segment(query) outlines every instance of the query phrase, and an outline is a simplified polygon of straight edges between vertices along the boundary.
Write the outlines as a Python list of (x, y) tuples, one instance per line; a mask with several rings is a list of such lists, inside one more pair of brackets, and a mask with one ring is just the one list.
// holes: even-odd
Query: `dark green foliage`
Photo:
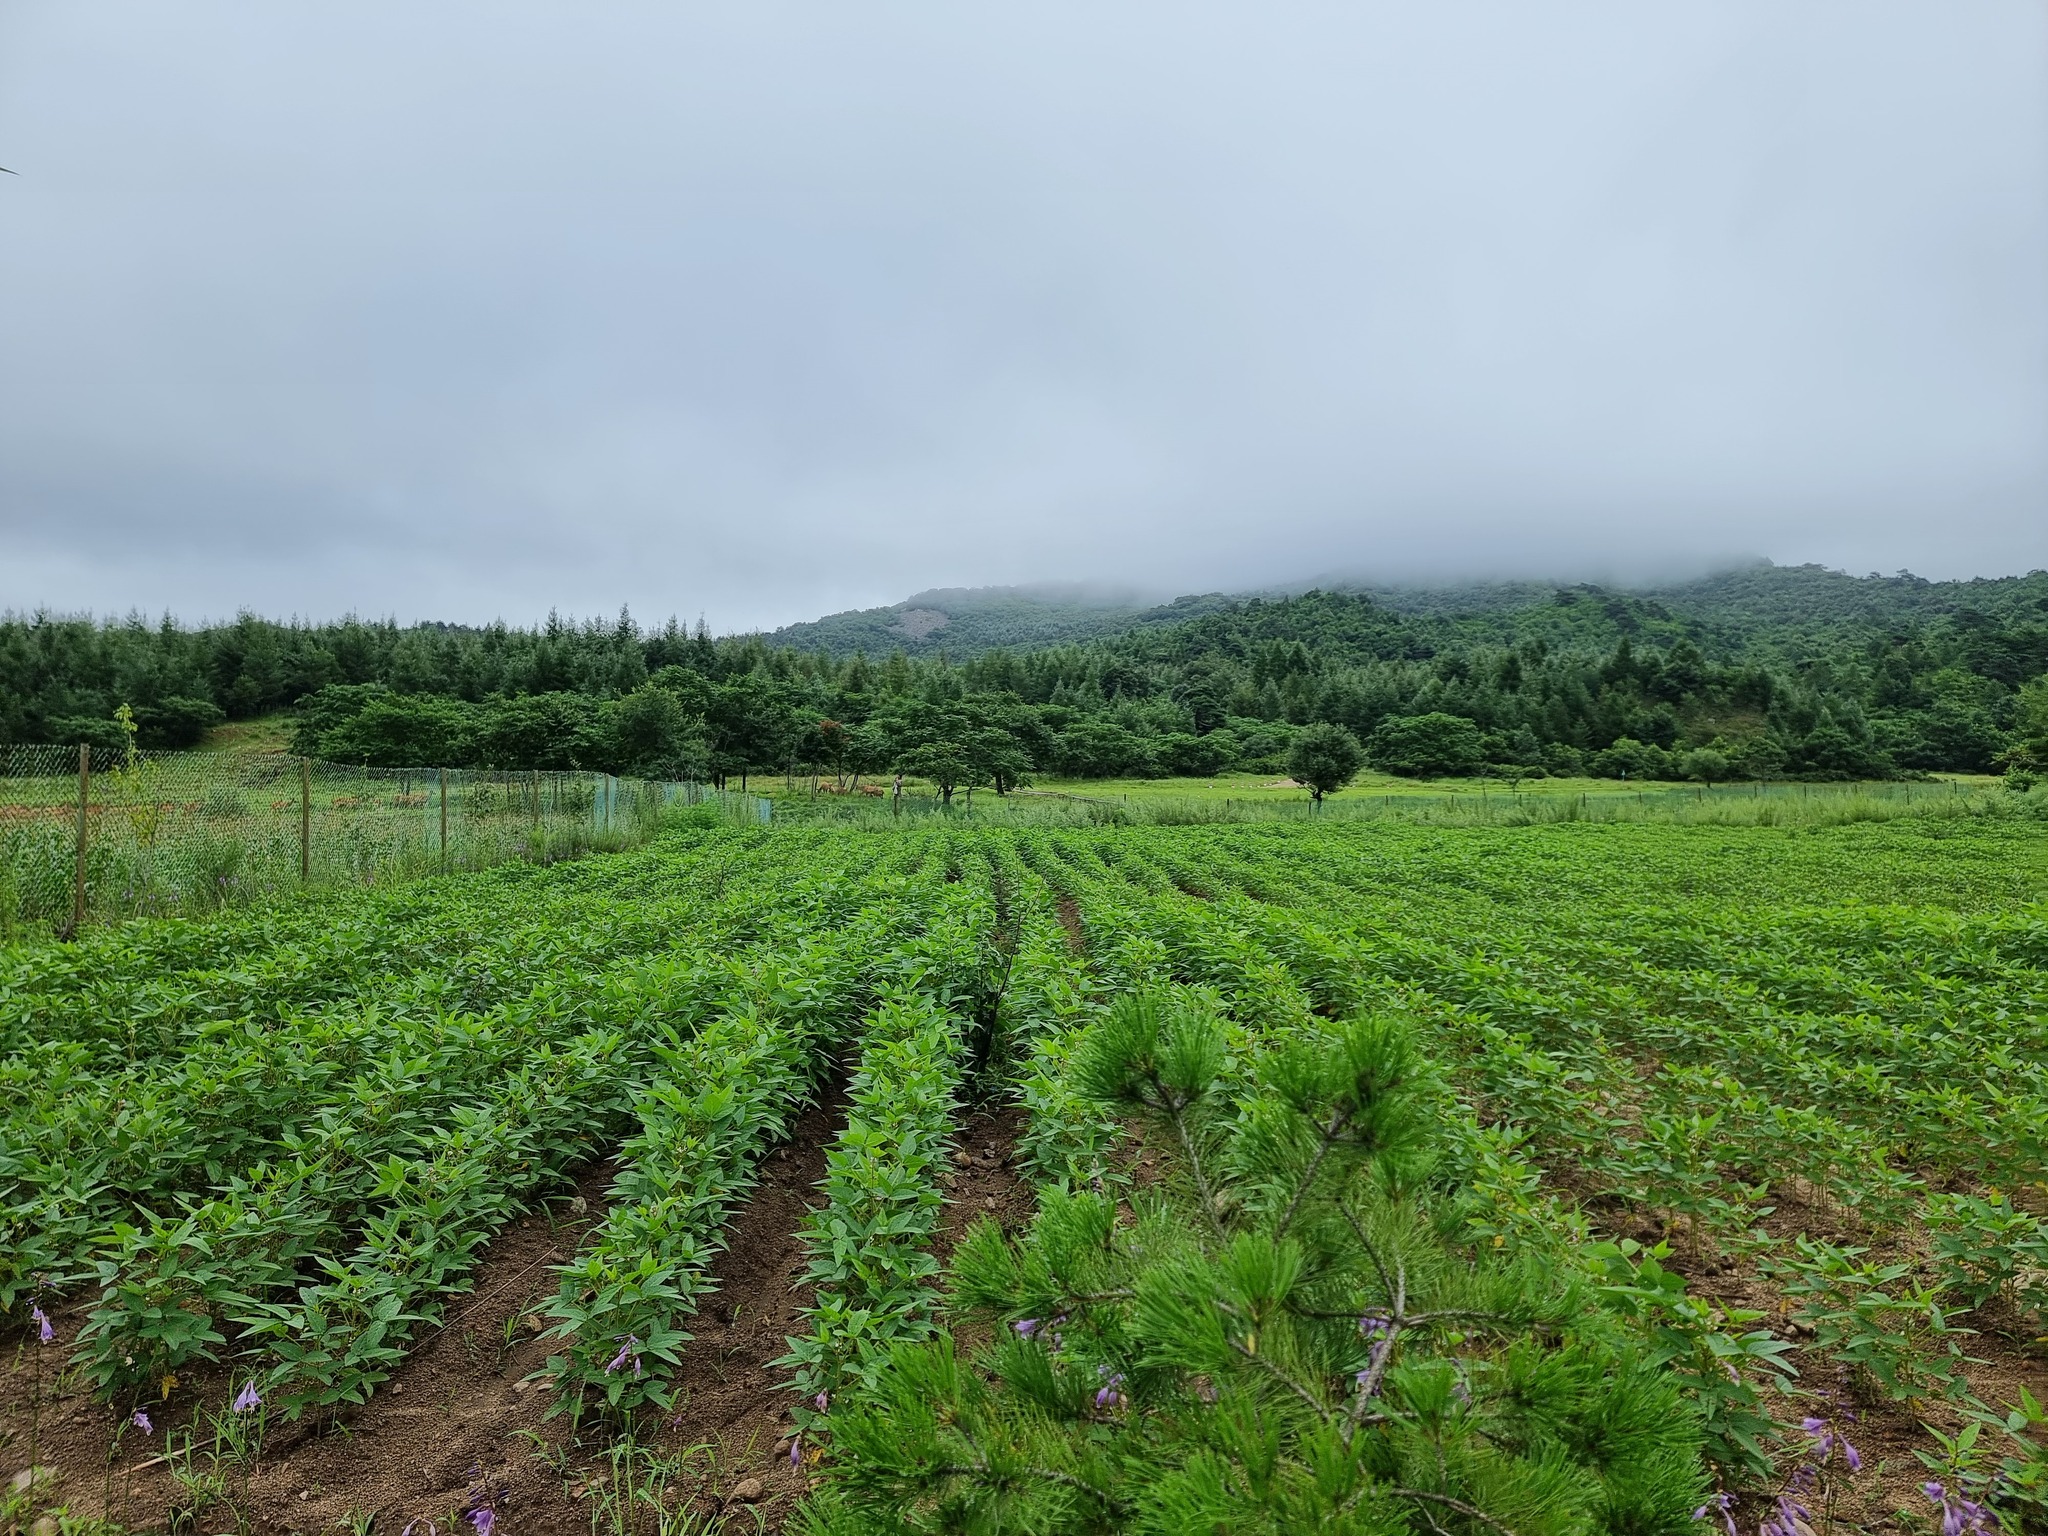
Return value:
[(2010, 786), (2024, 792), (2048, 772), (2048, 675), (2034, 680), (2020, 690), (2016, 703), (2014, 743), (1995, 760), (2006, 769)]
[[(1940, 583), (1762, 566), (1650, 592), (1526, 586), (1421, 591), (1311, 592), (1283, 599), (1201, 597), (1142, 611), (1067, 594), (933, 593), (904, 606), (781, 632), (814, 650), (617, 621), (521, 629), (385, 624), (280, 625), (245, 615), (230, 625), (193, 630), (37, 616), (0, 617), (0, 742), (100, 740), (116, 706), (132, 705), (147, 747), (196, 738), (215, 708), (234, 718), (296, 707), (300, 751), (366, 713), (326, 754), (347, 760), (652, 771), (661, 762), (715, 778), (827, 766), (834, 775), (909, 767), (908, 752), (931, 749), (955, 783), (1010, 784), (1029, 772), (1087, 777), (1284, 771), (1294, 731), (1315, 724), (1342, 725), (1399, 773), (1713, 775), (1717, 753), (1732, 778), (1859, 778), (1931, 770), (1995, 771), (2021, 749), (2018, 695), (2048, 670), (2048, 572), (2000, 581)], [(1007, 755), (948, 734), (910, 742), (886, 721), (912, 704), (968, 708), (976, 729), (1006, 733)], [(681, 725), (650, 700), (619, 718), (607, 710), (650, 684), (678, 702)], [(1472, 727), (1416, 748), (1406, 723), (1437, 716)], [(844, 733), (829, 744), (818, 728), (827, 719)]]
[(328, 760), (391, 767), (426, 765), (556, 770), (587, 769), (660, 777), (684, 777), (703, 770), (704, 721), (687, 713), (672, 694), (648, 685), (613, 701), (576, 693), (548, 693), (472, 704), (447, 696), (394, 694), (378, 685), (329, 687), (308, 699), (293, 737), (294, 751)]
[(702, 717), (690, 714), (673, 692), (648, 685), (606, 706), (615, 760), (621, 772), (642, 778), (675, 780), (700, 778), (705, 770), (708, 746)]
[(1319, 802), (1326, 794), (1340, 790), (1352, 780), (1365, 762), (1365, 753), (1355, 737), (1342, 726), (1320, 722), (1304, 728), (1296, 736), (1289, 753), (1288, 767), (1291, 778), (1311, 789), (1312, 798)]
[(912, 699), (890, 701), (871, 723), (869, 751), (880, 760), (932, 781), (948, 803), (958, 787), (990, 786), (1001, 794), (1024, 782), (1034, 765), (1015, 736), (1014, 723), (1000, 703), (982, 699), (958, 703), (931, 703)]
[[(466, 766), (475, 763), (476, 709), (460, 700), (430, 695), (396, 695), (372, 684), (370, 689), (350, 689), (346, 699), (316, 700), (313, 712), (295, 735), (295, 743), (304, 755), (379, 766), (434, 765)], [(353, 713), (344, 713), (348, 702), (360, 698), (360, 708)], [(312, 717), (332, 721), (321, 729), (311, 726)]]
[(1148, 738), (1110, 719), (1084, 716), (1066, 727), (1059, 735), (1059, 769), (1073, 776), (1086, 778), (1107, 777), (1148, 776), (1159, 771)]
[(1661, 746), (1623, 737), (1605, 750), (1592, 756), (1587, 765), (1589, 771), (1599, 776), (1620, 779), (1663, 779), (1681, 776), (1682, 770), (1671, 753)]
[(226, 721), (225, 712), (211, 700), (174, 695), (161, 698), (157, 703), (138, 706), (133, 711), (138, 728), (138, 745), (146, 748), (187, 749), (196, 746), (208, 731)]
[(475, 737), (476, 760), (489, 766), (524, 767), (548, 770), (606, 766), (607, 746), (601, 712), (588, 697), (564, 692), (550, 692), (494, 702), (478, 712)]
[(1413, 777), (1471, 775), (1486, 759), (1480, 731), (1471, 719), (1438, 711), (1418, 716), (1397, 716), (1384, 719), (1371, 736), (1369, 752), (1375, 765), (1387, 772)]
[(132, 744), (127, 732), (112, 718), (99, 719), (59, 716), (48, 721), (47, 733), (51, 740), (67, 745), (78, 744), (95, 748), (95, 761), (103, 761), (107, 758), (121, 759)]
[(1223, 1022), (1191, 996), (1151, 994), (1124, 997), (1080, 1045), (1070, 1072), (1078, 1089), (1143, 1124), (1147, 1147), (1172, 1165), (1168, 1184), (1133, 1196), (1127, 1216), (1103, 1193), (1048, 1194), (1028, 1239), (1013, 1244), (985, 1221), (957, 1249), (951, 1274), (956, 1305), (997, 1340), (969, 1362), (954, 1337), (895, 1350), (872, 1391), (832, 1405), (827, 1487), (807, 1516), (812, 1536), (910, 1532), (1153, 1533), (1652, 1533), (1685, 1531), (1702, 1494), (1699, 1425), (1672, 1381), (1632, 1344), (1578, 1276), (1533, 1249), (1505, 1258), (1467, 1245), (1461, 1193), (1431, 1176), (1437, 1092), (1402, 1023), (1375, 1017), (1298, 1035), (1241, 1058)]

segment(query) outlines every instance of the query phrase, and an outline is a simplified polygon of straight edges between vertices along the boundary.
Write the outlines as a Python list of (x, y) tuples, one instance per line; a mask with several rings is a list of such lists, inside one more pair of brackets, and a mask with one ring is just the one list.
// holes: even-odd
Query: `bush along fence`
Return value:
[(725, 818), (766, 821), (769, 802), (688, 783), (647, 781), (589, 772), (367, 767), (280, 755), (114, 752), (80, 746), (0, 746), (0, 941), (49, 931), (65, 937), (91, 922), (199, 911), (301, 887), (380, 883), (412, 875), (478, 868), (509, 860), (547, 862), (644, 841), (671, 806), (709, 803)]

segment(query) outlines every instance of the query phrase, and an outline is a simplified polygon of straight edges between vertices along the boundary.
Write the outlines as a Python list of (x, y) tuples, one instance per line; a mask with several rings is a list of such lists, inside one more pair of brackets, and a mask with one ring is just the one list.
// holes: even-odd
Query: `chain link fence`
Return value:
[(421, 874), (476, 868), (513, 859), (547, 862), (644, 841), (670, 805), (712, 803), (726, 816), (762, 819), (753, 797), (725, 796), (697, 784), (646, 781), (586, 772), (374, 768), (283, 756), (192, 752), (119, 754), (76, 747), (0, 746), (0, 938), (36, 931), (66, 933), (92, 921), (197, 911), (304, 886), (379, 883)]

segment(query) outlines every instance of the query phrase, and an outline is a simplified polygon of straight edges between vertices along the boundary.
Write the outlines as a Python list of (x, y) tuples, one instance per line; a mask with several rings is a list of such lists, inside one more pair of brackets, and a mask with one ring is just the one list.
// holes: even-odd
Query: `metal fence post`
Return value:
[(88, 813), (91, 767), (91, 747), (82, 742), (79, 749), (79, 795), (76, 836), (71, 934), (75, 936), (83, 924), (85, 914), (86, 870), (88, 847)]
[(300, 862), (302, 883), (310, 880), (310, 758), (301, 757)]
[(439, 771), (439, 840), (441, 861), (445, 865), (447, 859), (448, 843), (448, 771), (443, 766)]

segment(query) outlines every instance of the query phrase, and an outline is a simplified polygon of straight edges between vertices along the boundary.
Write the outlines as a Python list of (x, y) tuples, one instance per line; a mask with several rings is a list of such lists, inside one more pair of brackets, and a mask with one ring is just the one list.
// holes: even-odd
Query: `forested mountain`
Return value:
[[(1533, 638), (1612, 642), (1622, 637), (1687, 637), (1719, 657), (1796, 656), (1804, 646), (1824, 648), (1971, 613), (2005, 626), (2041, 622), (2048, 616), (2048, 574), (1937, 583), (1905, 573), (1854, 577), (1815, 565), (1783, 567), (1761, 562), (1680, 583), (1633, 590), (1498, 584), (1434, 588), (1347, 587), (1404, 616), (1459, 620), (1462, 635), (1505, 642)], [(1562, 591), (1593, 599), (1593, 607), (1560, 601)]]
[[(2048, 755), (2048, 571), (1993, 581), (1938, 583), (1762, 565), (1647, 592), (1585, 586), (1310, 592), (1279, 598), (1197, 598), (1120, 615), (1110, 631), (1060, 643), (837, 656), (824, 634), (812, 649), (618, 620), (523, 629), (377, 623), (279, 624), (249, 616), (205, 629), (32, 615), (0, 619), (0, 734), (6, 741), (118, 741), (113, 710), (131, 704), (148, 744), (189, 745), (215, 720), (294, 709), (299, 751), (378, 763), (610, 768), (643, 773), (724, 775), (818, 763), (837, 773), (905, 768), (948, 782), (1008, 784), (1033, 773), (1086, 776), (1280, 769), (1298, 728), (1324, 722), (1354, 733), (1382, 768), (1419, 775), (1459, 773), (1857, 777), (1935, 769), (1984, 770)], [(970, 602), (942, 593), (962, 613), (958, 637), (1054, 632), (1115, 609), (1009, 591)]]
[(912, 657), (945, 654), (957, 660), (997, 648), (1029, 649), (1088, 640), (1137, 626), (1167, 623), (1228, 607), (1234, 599), (1220, 594), (1180, 598), (1166, 605), (1149, 605), (1126, 593), (1071, 585), (929, 590), (887, 607), (844, 612), (785, 627), (761, 637), (768, 646), (823, 650), (841, 660), (859, 653), (879, 657), (899, 648)]

